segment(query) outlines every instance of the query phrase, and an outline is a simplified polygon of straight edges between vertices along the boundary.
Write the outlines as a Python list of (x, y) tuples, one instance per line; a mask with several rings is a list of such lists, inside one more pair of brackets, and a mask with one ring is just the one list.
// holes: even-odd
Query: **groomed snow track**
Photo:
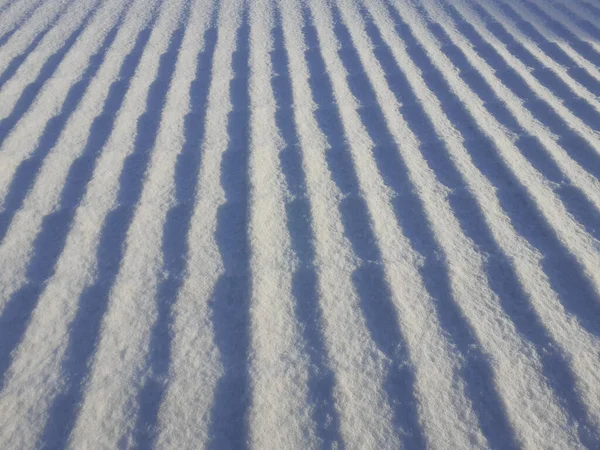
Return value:
[(587, 0), (0, 0), (0, 449), (232, 448), (493, 449), (600, 448), (600, 1)]

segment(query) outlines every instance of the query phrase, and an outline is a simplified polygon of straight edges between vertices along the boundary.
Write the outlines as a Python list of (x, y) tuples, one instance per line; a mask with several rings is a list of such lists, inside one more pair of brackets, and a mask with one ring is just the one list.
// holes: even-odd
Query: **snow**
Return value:
[(598, 448), (600, 444), (600, 39), (600, 5), (594, 0), (173, 0), (0, 0), (0, 448), (49, 448), (495, 448)]

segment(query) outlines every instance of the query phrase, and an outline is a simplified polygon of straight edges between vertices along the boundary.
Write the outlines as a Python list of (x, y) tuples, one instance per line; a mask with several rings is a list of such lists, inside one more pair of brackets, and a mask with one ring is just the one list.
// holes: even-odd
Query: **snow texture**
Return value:
[(0, 449), (229, 449), (329, 449), (600, 448), (600, 2), (591, 0), (0, 0)]

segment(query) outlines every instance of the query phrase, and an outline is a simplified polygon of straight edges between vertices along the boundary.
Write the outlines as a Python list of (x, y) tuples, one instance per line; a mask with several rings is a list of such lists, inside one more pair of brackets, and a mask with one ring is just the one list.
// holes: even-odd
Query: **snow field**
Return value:
[(68, 1), (0, 1), (0, 285), (0, 442), (3, 448), (518, 448), (596, 448), (600, 440), (600, 134), (600, 32), (593, 19), (600, 11), (592, 0), (499, 0), (286, 0)]

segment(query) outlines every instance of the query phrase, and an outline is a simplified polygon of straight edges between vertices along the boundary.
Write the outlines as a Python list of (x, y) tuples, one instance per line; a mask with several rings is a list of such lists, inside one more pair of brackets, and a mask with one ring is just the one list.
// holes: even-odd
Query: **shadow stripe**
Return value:
[[(5, 375), (12, 361), (11, 353), (21, 341), (33, 311), (43, 290), (44, 284), (52, 274), (68, 229), (48, 236), (45, 226), (46, 218), (42, 225), (42, 230), (35, 240), (33, 254), (26, 270), (27, 283), (16, 292), (7, 303), (0, 316), (0, 390), (4, 387)], [(106, 36), (98, 51), (91, 58), (86, 73), (90, 78), (82, 80), (71, 87), (67, 99), (71, 98), (74, 104), (65, 103), (62, 113), (49, 122), (37, 152), (40, 157), (44, 157), (54, 146), (68, 118), (74, 111), (85, 92), (93, 76), (99, 68), (108, 49), (113, 43), (119, 23), (115, 26)], [(7, 196), (6, 205), (7, 209), (0, 216), (0, 243), (4, 237), (10, 222), (20, 207), (33, 181), (42, 161), (34, 158), (30, 164), (25, 163), (20, 166)]]
[(280, 167), (285, 178), (287, 189), (292, 198), (286, 202), (286, 217), (291, 246), (299, 264), (292, 276), (292, 294), (295, 299), (295, 315), (300, 324), (309, 359), (308, 399), (313, 409), (312, 417), (316, 427), (316, 436), (322, 449), (344, 449), (341, 433), (339, 413), (336, 409), (334, 393), (335, 375), (328, 363), (328, 358), (323, 331), (323, 321), (322, 310), (319, 300), (318, 275), (315, 266), (315, 251), (311, 212), (302, 160), (302, 152), (295, 120), (291, 75), (290, 76), (288, 50), (285, 45), (282, 20), (280, 10), (271, 33), (273, 47), (270, 55), (273, 69), (271, 84), (277, 104), (275, 120), (281, 136), (286, 143), (279, 155)]
[[(331, 177), (344, 197), (339, 205), (344, 230), (354, 253), (361, 260), (361, 264), (354, 272), (352, 277), (369, 334), (377, 347), (391, 362), (384, 385), (394, 417), (393, 421), (399, 436), (408, 448), (426, 448), (426, 441), (419, 423), (418, 401), (415, 395), (415, 375), (410, 362), (407, 347), (401, 334), (396, 312), (381, 261), (381, 256), (371, 224), (370, 213), (360, 191), (358, 176), (351, 157), (339, 108), (333, 94), (333, 85), (320, 49), (318, 34), (311, 17), (305, 21), (305, 33), (307, 48), (305, 55), (308, 66), (313, 100), (317, 106), (315, 117), (329, 144), (326, 157)], [(354, 50), (344, 27), (339, 21), (338, 12), (333, 10), (334, 32), (340, 48), (338, 53), (347, 71), (347, 82), (353, 94), (360, 98), (362, 89), (372, 89), (366, 83), (361, 63), (354, 63)], [(369, 120), (360, 109), (359, 113), (375, 145), (379, 148), (379, 136), (375, 134), (372, 127), (382, 125)]]
[[(10, 30), (0, 37), (0, 48), (4, 46), (17, 31), (32, 17), (35, 12), (40, 6), (44, 4), (44, 0), (40, 0), (32, 6), (15, 24)], [(0, 11), (0, 15), (9, 7), (18, 0), (13, 0), (6, 5)]]
[(85, 94), (90, 84), (103, 62), (107, 52), (116, 37), (120, 25), (131, 3), (130, 1), (118, 17), (115, 25), (107, 34), (98, 51), (89, 58), (88, 66), (78, 81), (71, 86), (65, 98), (60, 112), (47, 122), (36, 147), (31, 154), (19, 164), (13, 176), (3, 204), (4, 209), (0, 214), (0, 244), (2, 243), (16, 214), (21, 208), (30, 190), (33, 186), (46, 157), (56, 145), (66, 126), (68, 121), (79, 105)]
[[(474, 197), (468, 191), (466, 181), (450, 158), (444, 143), (438, 145), (422, 146), (421, 151), (438, 178), (452, 191), (449, 197), (450, 204), (464, 232), (476, 245), (482, 254), (487, 255), (485, 268), (490, 287), (498, 297), (502, 309), (513, 322), (518, 332), (532, 344), (541, 362), (544, 375), (564, 405), (570, 409), (584, 426), (589, 424), (589, 418), (579, 397), (573, 373), (567, 361), (534, 310), (509, 259), (495, 240)], [(421, 142), (436, 134), (433, 125), (411, 90), (405, 77), (396, 73), (400, 70), (392, 55), (386, 49), (388, 64), (383, 58), (379, 59), (385, 71), (395, 82), (393, 89), (397, 94), (399, 103), (411, 105), (406, 119)], [(486, 405), (490, 398), (477, 384), (481, 380), (471, 371), (466, 371), (462, 378), (467, 378), (467, 389), (480, 419), (482, 430), (493, 448), (519, 447), (518, 442), (508, 443), (504, 441), (506, 434), (498, 428), (498, 422), (490, 413), (491, 409)], [(420, 61), (420, 67), (424, 73), (433, 73), (437, 70), (405, 24), (396, 16), (397, 24), (405, 29), (402, 36), (407, 44), (407, 49), (411, 57)], [(467, 342), (460, 343), (456, 345), (468, 362), (474, 345)], [(443, 110), (452, 117), (453, 107), (459, 102), (458, 98), (453, 104), (441, 104)], [(471, 122), (464, 125), (456, 121), (452, 123), (463, 133), (470, 128)], [(437, 89), (444, 89), (447, 93), (451, 92), (449, 85), (439, 82)], [(384, 49), (379, 37), (374, 43), (376, 49)], [(503, 409), (503, 401), (498, 396), (496, 408)], [(370, 35), (378, 34), (373, 26)], [(449, 292), (449, 286), (444, 288), (444, 292)], [(432, 274), (438, 274), (440, 270), (434, 270)], [(448, 36), (441, 42), (448, 42)]]
[(231, 62), (233, 74), (229, 87), (231, 106), (227, 128), (229, 139), (228, 147), (222, 156), (220, 180), (225, 196), (225, 203), (218, 207), (215, 239), (221, 256), (224, 272), (217, 281), (209, 303), (210, 318), (213, 326), (215, 343), (219, 351), (223, 373), (216, 386), (210, 417), (208, 449), (238, 448), (247, 448), (249, 444), (249, 433), (247, 419), (251, 398), (250, 375), (249, 370), (251, 277), (248, 221), (249, 209), (249, 169), (251, 102), (249, 87), (250, 68), (249, 64), (250, 48), (249, 2), (244, 5), (240, 24), (236, 34), (236, 47), (233, 52)]
[[(454, 95), (444, 79), (431, 64), (421, 49), (421, 63), (432, 67), (422, 77), (439, 99), (447, 115), (463, 136), (465, 148), (469, 153), (475, 165), (497, 190), (496, 193), (502, 207), (509, 218), (515, 230), (543, 255), (542, 267), (555, 291), (560, 297), (564, 307), (577, 318), (580, 324), (590, 332), (600, 336), (600, 304), (591, 281), (587, 278), (577, 260), (562, 243), (527, 191), (501, 157), (494, 143), (482, 132), (475, 119), (468, 112), (459, 98)], [(467, 60), (457, 47), (450, 51), (451, 41), (439, 25), (427, 20), (426, 25), (433, 35), (443, 39), (446, 54), (462, 73), (476, 74), (475, 69), (467, 63), (463, 68), (460, 64)], [(535, 150), (535, 141), (525, 139), (520, 148), (524, 151)], [(494, 103), (484, 97), (481, 98), (486, 105)], [(464, 81), (473, 89), (466, 78)], [(427, 19), (425, 11), (423, 17)]]
[[(532, 40), (533, 43), (550, 58), (560, 65), (564, 67), (569, 75), (594, 95), (600, 96), (600, 80), (596, 79), (576, 62), (556, 43), (549, 40), (539, 32), (537, 28), (523, 18), (508, 4), (499, 0), (497, 5), (504, 15), (514, 22), (515, 27)], [(488, 14), (479, 4), (473, 3), (473, 7), (479, 14), (483, 16)]]
[(195, 78), (191, 83), (189, 92), (190, 100), (189, 112), (184, 119), (185, 140), (181, 152), (178, 156), (175, 169), (175, 203), (167, 213), (163, 234), (162, 249), (164, 265), (162, 270), (168, 275), (157, 287), (157, 307), (158, 315), (151, 332), (150, 347), (147, 364), (150, 374), (139, 394), (139, 410), (134, 433), (135, 447), (141, 449), (153, 448), (156, 439), (159, 410), (166, 389), (171, 360), (173, 309), (186, 274), (189, 251), (188, 233), (193, 215), (202, 156), (201, 147), (204, 137), (208, 95), (212, 77), (212, 66), (217, 37), (217, 28), (212, 26), (205, 32), (203, 49), (198, 53)]
[(30, 108), (46, 81), (53, 77), (60, 64), (83, 32), (102, 4), (101, 0), (96, 0), (93, 6), (84, 17), (80, 24), (65, 40), (62, 46), (52, 55), (48, 58), (42, 67), (36, 79), (24, 88), (11, 113), (4, 120), (0, 121), (0, 150), (5, 140), (16, 125)]
[[(95, 352), (100, 336), (102, 320), (108, 308), (110, 293), (116, 281), (123, 255), (127, 232), (142, 192), (144, 177), (156, 140), (166, 96), (172, 79), (185, 28), (181, 26), (172, 33), (169, 46), (161, 56), (155, 80), (151, 84), (147, 95), (145, 112), (138, 118), (134, 151), (126, 157), (121, 171), (115, 209), (108, 213), (104, 220), (97, 251), (97, 269), (96, 282), (84, 290), (79, 300), (79, 308), (73, 321), (66, 353), (62, 364), (63, 376), (67, 383), (64, 389), (55, 399), (50, 411), (44, 432), (41, 438), (41, 445), (50, 448), (59, 448), (65, 445), (74, 427), (84, 394), (84, 384), (90, 373)], [(70, 174), (75, 190), (65, 188), (63, 200), (73, 206), (54, 218), (54, 223), (66, 220), (70, 224), (74, 215), (74, 210), (92, 175), (94, 164), (107, 140), (132, 79), (136, 71), (158, 15), (157, 11), (153, 8), (151, 21), (138, 35), (135, 46), (125, 59), (121, 68), (121, 78), (113, 83), (102, 114), (94, 123), (86, 151), (72, 168)], [(90, 139), (95, 132), (101, 143)], [(59, 229), (65, 229), (64, 225), (58, 225)]]
[(597, 67), (600, 67), (600, 54), (592, 45), (576, 36), (569, 28), (551, 17), (537, 5), (527, 0), (521, 0), (525, 7), (531, 11), (536, 15), (558, 36), (563, 39), (582, 57)]
[(40, 33), (39, 32), (26, 48), (26, 49), (12, 59), (2, 74), (0, 74), (0, 90), (4, 85), (4, 84), (12, 78), (26, 59), (30, 56), (42, 41), (49, 31), (51, 31), (61, 18), (63, 14), (75, 0), (68, 0), (56, 13)]
[[(443, 39), (442, 49), (455, 66), (460, 69), (460, 77), (485, 103), (486, 109), (505, 127), (519, 137), (515, 143), (519, 150), (542, 175), (556, 184), (555, 191), (569, 211), (590, 234), (600, 240), (600, 213), (580, 189), (570, 184), (552, 157), (540, 142), (518, 123), (517, 119), (508, 109), (482, 75), (474, 71), (462, 51), (454, 44), (438, 24), (432, 24), (430, 29), (438, 39)], [(558, 137), (558, 143), (573, 160), (578, 163), (583, 170), (600, 179), (600, 154), (572, 129), (554, 112), (549, 104), (539, 98), (516, 71), (497, 53), (493, 46), (487, 43), (450, 3), (445, 2), (445, 8), (458, 29), (472, 46), (473, 50), (489, 65), (506, 88), (522, 100), (522, 105), (531, 112), (534, 117), (552, 133)], [(581, 105), (585, 104), (588, 108), (578, 107), (580, 116), (598, 116), (597, 120), (592, 120), (596, 128), (600, 128), (600, 115), (588, 113), (591, 106), (584, 100), (566, 92), (561, 95), (559, 86), (553, 83), (550, 87), (558, 97), (564, 100), (567, 107), (577, 104)], [(529, 66), (535, 68), (531, 73), (536, 77), (544, 77), (549, 80), (550, 72), (540, 66), (539, 62), (529, 60)]]
[[(472, 157), (475, 164), (496, 188), (501, 204), (517, 231), (546, 257), (542, 263), (551, 284), (565, 303), (564, 290), (559, 288), (560, 273), (567, 277), (572, 273), (577, 277), (581, 276), (570, 257), (557, 241), (552, 230), (541, 217), (536, 205), (528, 198), (523, 188), (505, 166), (493, 145), (478, 128), (473, 118), (468, 115), (441, 76), (435, 76), (435, 83), (429, 82), (452, 122), (463, 135), (471, 135), (471, 140), (465, 142), (465, 147)], [(488, 233), (485, 226), (477, 226), (472, 217), (463, 216), (462, 226), (482, 251), (492, 256), (488, 258), (487, 269), (490, 286), (499, 297), (501, 307), (512, 320), (518, 331), (532, 343), (542, 365), (543, 373), (550, 386), (573, 419), (579, 423), (579, 438), (587, 445), (599, 442), (597, 434), (590, 425), (589, 415), (579, 396), (574, 377), (566, 358), (548, 332), (530, 303), (506, 257)], [(572, 296), (587, 294), (593, 304), (593, 291), (585, 291), (588, 279), (572, 281), (568, 285)], [(436, 70), (428, 59), (426, 72)], [(449, 37), (444, 35), (444, 42), (448, 45)], [(429, 28), (437, 25), (427, 22)], [(438, 29), (437, 38), (442, 37)], [(428, 19), (424, 11), (422, 17)], [(578, 286), (579, 281), (585, 283)]]

